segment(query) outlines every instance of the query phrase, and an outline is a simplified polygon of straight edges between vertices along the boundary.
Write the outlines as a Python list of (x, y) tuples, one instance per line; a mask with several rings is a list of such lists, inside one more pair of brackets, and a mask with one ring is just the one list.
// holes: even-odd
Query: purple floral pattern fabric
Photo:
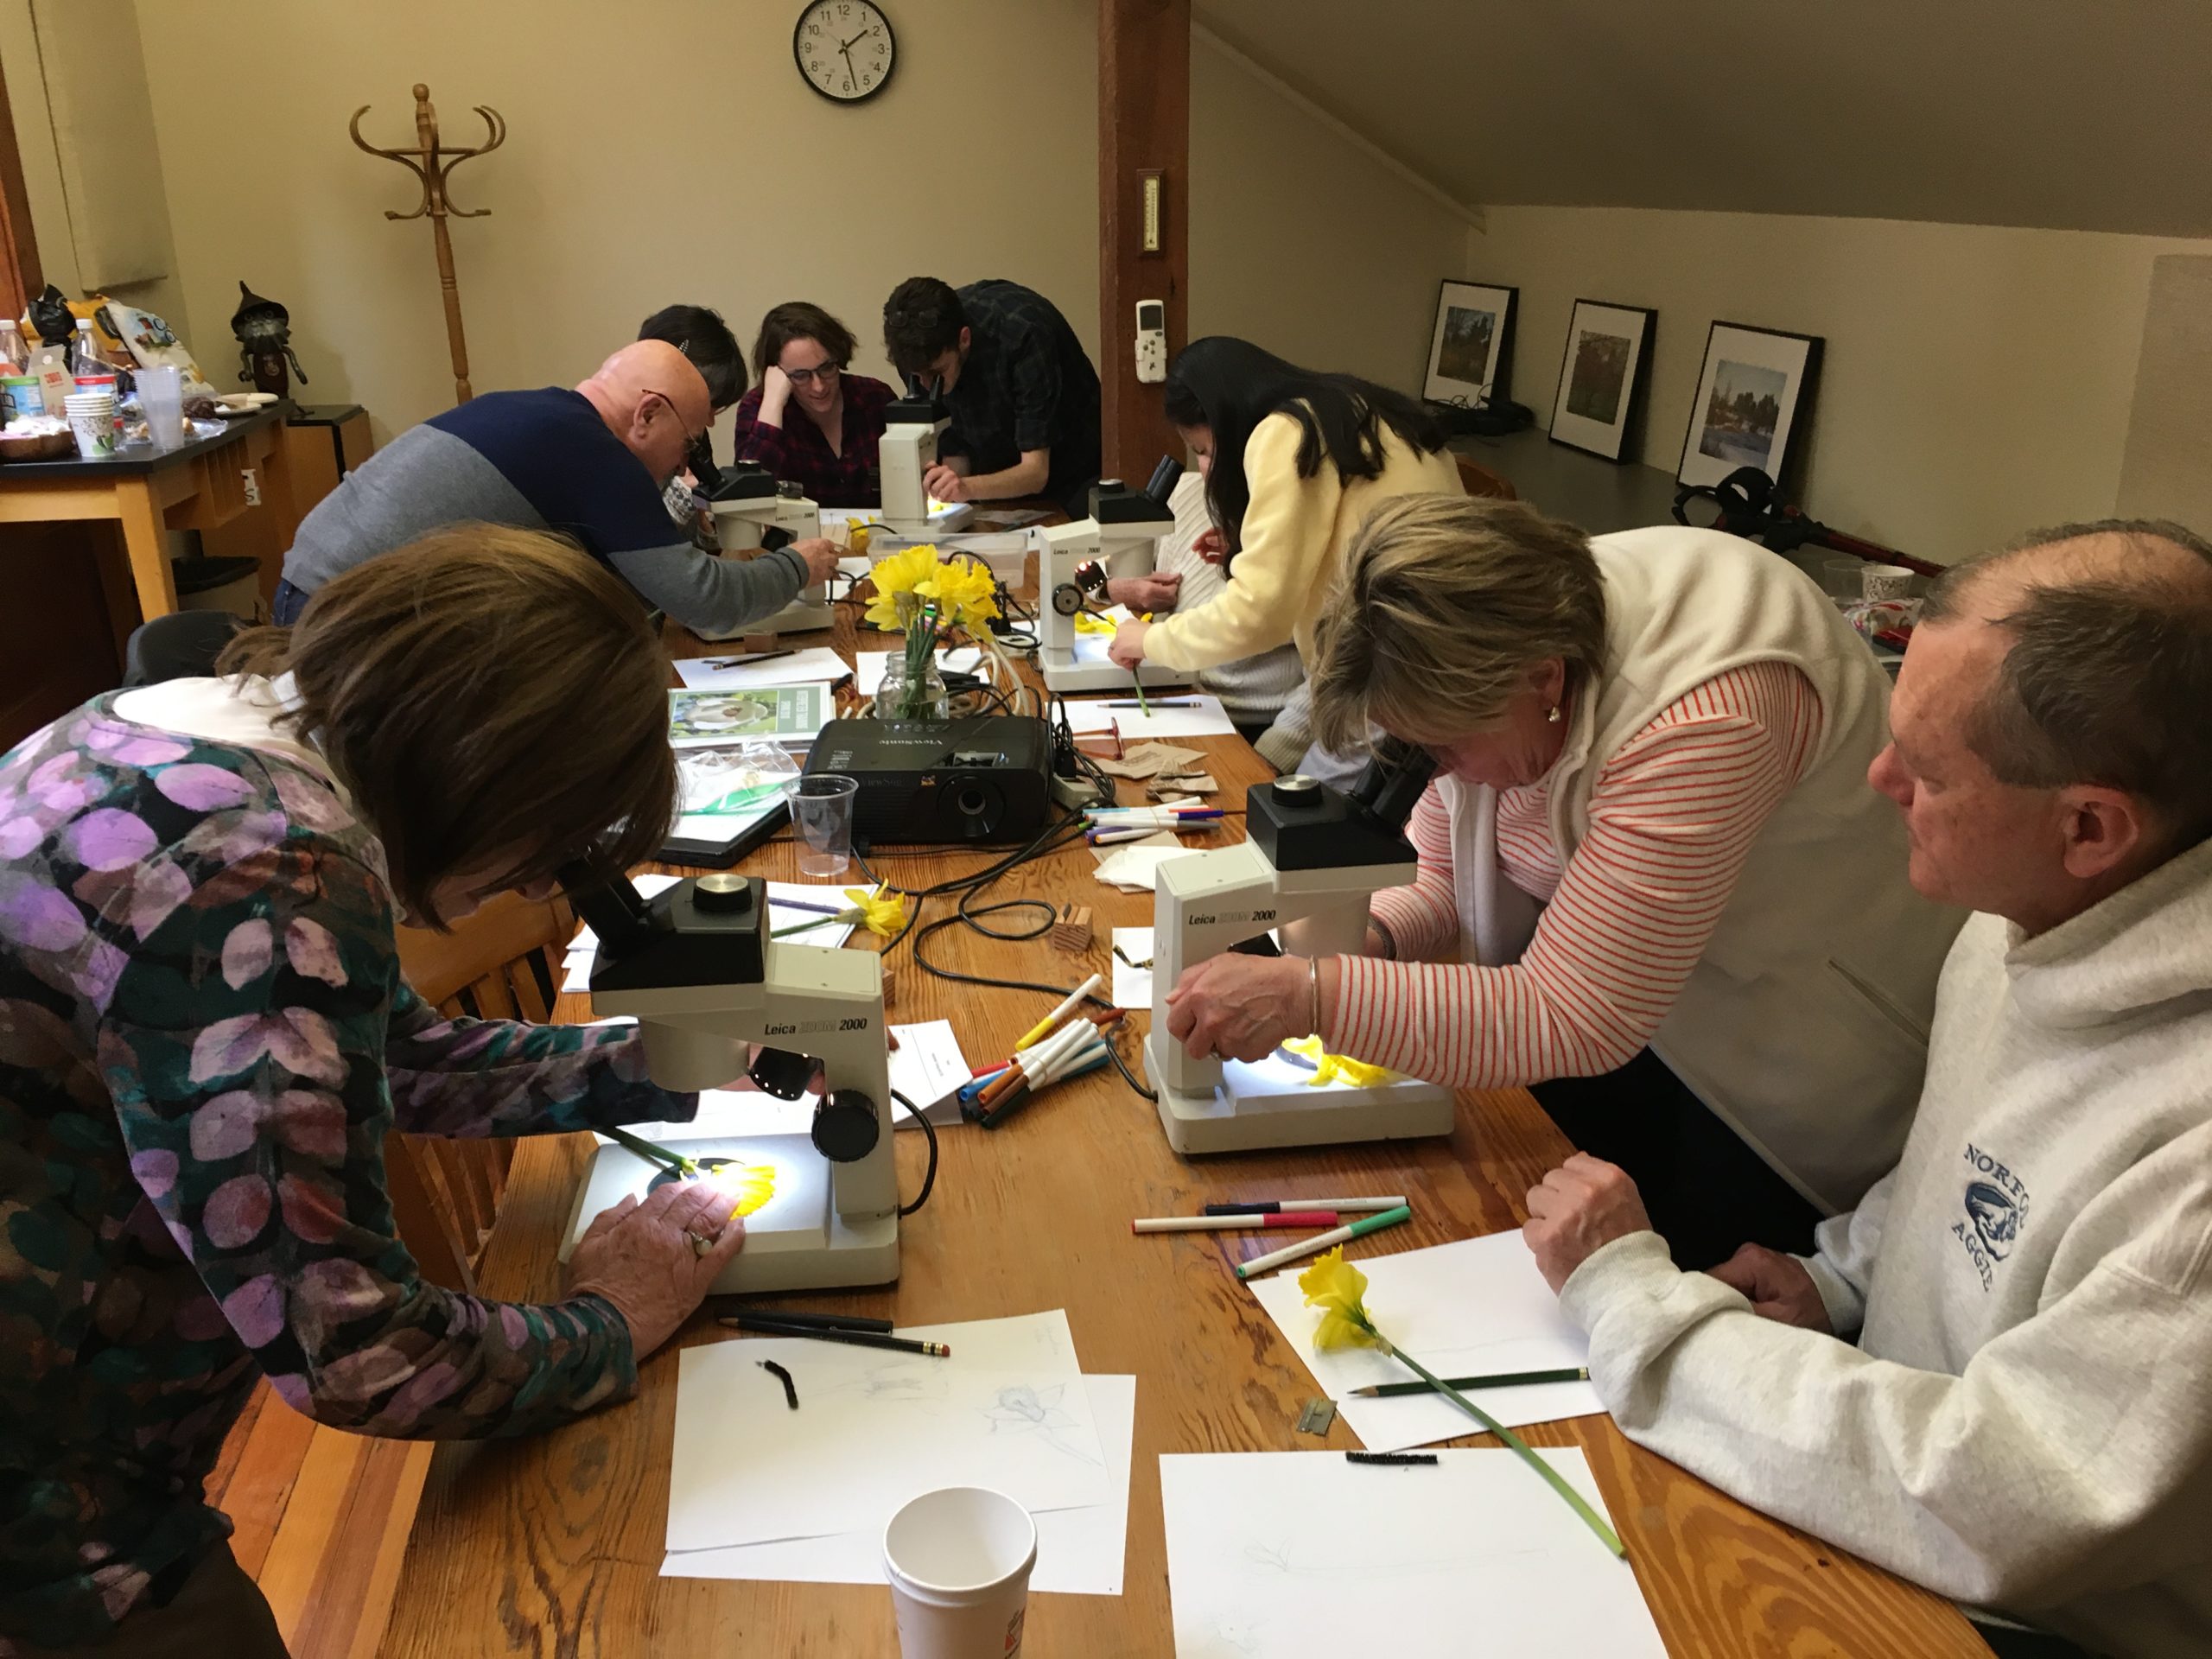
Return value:
[(323, 779), (276, 755), (169, 734), (123, 721), (102, 697), (0, 757), (0, 1651), (98, 1639), (150, 1592), (156, 1599), (230, 1529), (202, 1500), (203, 1481), (257, 1376), (317, 1421), (381, 1436), (460, 1438), (542, 1431), (632, 1392), (637, 1378), (626, 1328), (612, 1306), (592, 1296), (543, 1306), (497, 1304), (426, 1285), (395, 1233), (381, 1157), (389, 1128), (446, 1135), (513, 1135), (690, 1116), (696, 1101), (651, 1085), (635, 1037), (613, 1030), (444, 1019), (401, 981), (382, 848)]

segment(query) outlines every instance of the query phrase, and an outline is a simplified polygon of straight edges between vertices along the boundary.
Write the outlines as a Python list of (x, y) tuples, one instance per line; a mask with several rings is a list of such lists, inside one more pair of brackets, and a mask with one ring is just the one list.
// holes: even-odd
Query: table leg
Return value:
[(273, 441), (262, 463), (264, 511), (271, 515), (271, 522), (280, 527), (276, 547), (276, 565), (280, 572), (302, 515), (297, 511), (288, 428), (282, 423), (271, 429)]
[(178, 606), (162, 508), (155, 494), (150, 475), (127, 477), (116, 481), (115, 491), (124, 547), (130, 567), (143, 621), (174, 613)]

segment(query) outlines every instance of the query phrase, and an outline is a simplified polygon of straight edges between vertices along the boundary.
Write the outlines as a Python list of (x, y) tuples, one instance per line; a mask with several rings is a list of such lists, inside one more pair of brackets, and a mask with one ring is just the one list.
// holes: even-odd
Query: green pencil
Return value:
[[(1443, 1379), (1446, 1387), (1465, 1389), (1588, 1381), (1591, 1376), (1587, 1368), (1568, 1368)], [(1425, 1381), (1413, 1381), (1367, 1386), (1351, 1390), (1349, 1397), (1370, 1398), (1407, 1396), (1436, 1392), (1435, 1387)]]

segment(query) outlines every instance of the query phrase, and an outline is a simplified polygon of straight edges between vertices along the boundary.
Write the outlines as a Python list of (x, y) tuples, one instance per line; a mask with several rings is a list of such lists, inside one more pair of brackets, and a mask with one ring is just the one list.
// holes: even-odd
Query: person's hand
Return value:
[(923, 482), (927, 497), (943, 503), (956, 503), (968, 500), (969, 481), (950, 466), (940, 464), (929, 468), (925, 474)]
[(1832, 1326), (1825, 1305), (1808, 1271), (1799, 1259), (1753, 1243), (1745, 1243), (1727, 1261), (1709, 1270), (1712, 1275), (1738, 1291), (1751, 1302), (1754, 1313), (1762, 1318), (1831, 1334)]
[[(722, 1268), (743, 1247), (744, 1222), (731, 1213), (733, 1200), (709, 1179), (672, 1182), (648, 1194), (641, 1203), (633, 1194), (597, 1216), (579, 1240), (569, 1261), (570, 1294), (595, 1294), (616, 1306), (631, 1330), (634, 1358), (641, 1359), (670, 1338), (702, 1300)], [(702, 1254), (694, 1239), (712, 1240)]]
[(762, 392), (758, 418), (770, 425), (779, 425), (782, 414), (786, 408), (793, 391), (792, 384), (780, 366), (772, 364), (763, 371), (760, 384)]
[(1114, 664), (1135, 672), (1144, 660), (1144, 643), (1149, 625), (1134, 619), (1120, 624), (1109, 648), (1109, 658)]
[(1109, 579), (1105, 588), (1109, 601), (1121, 605), (1135, 614), (1172, 609), (1177, 602), (1182, 577), (1176, 573), (1157, 573), (1143, 576)]
[(1607, 1243), (1636, 1232), (1651, 1230), (1651, 1224), (1633, 1181), (1618, 1166), (1581, 1153), (1575, 1153), (1527, 1194), (1529, 1218), (1522, 1230), (1545, 1279), (1556, 1294), (1586, 1258)]
[(794, 541), (790, 548), (804, 561), (807, 568), (807, 587), (823, 584), (837, 573), (839, 559), (844, 551), (837, 543), (826, 538), (816, 537)]
[(1226, 541), (1223, 531), (1218, 527), (1208, 527), (1196, 537), (1192, 545), (1192, 551), (1207, 563), (1218, 565), (1227, 555)]
[(1313, 993), (1308, 961), (1298, 957), (1263, 957), (1224, 951), (1186, 970), (1167, 998), (1169, 1033), (1195, 1059), (1214, 1055), (1240, 1061), (1255, 1061), (1272, 1052), (1283, 1040), (1307, 1036), (1313, 1012)]

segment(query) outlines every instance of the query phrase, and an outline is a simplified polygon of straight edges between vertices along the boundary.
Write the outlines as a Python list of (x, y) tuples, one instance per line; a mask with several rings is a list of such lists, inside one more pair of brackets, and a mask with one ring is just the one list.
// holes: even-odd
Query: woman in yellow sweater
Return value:
[(1465, 492), (1440, 425), (1412, 397), (1368, 381), (1297, 367), (1238, 338), (1210, 337), (1192, 342), (1176, 359), (1165, 387), (1165, 410), (1198, 461), (1230, 579), (1219, 596), (1190, 612), (1154, 622), (1123, 623), (1111, 646), (1112, 660), (1132, 670), (1141, 661), (1191, 671), (1259, 655), (1289, 641), (1307, 658), (1320, 601), (1349, 541), (1372, 509), (1385, 499), (1411, 494)]

